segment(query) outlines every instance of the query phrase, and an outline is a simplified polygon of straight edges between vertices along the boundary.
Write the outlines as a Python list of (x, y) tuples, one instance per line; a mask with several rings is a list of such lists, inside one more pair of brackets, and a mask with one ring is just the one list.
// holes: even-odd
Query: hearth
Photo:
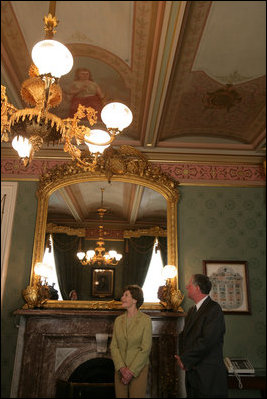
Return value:
[(91, 359), (83, 363), (75, 369), (67, 381), (57, 380), (56, 385), (56, 398), (86, 398), (90, 397), (97, 398), (115, 398), (114, 381), (114, 368), (113, 361), (108, 358), (94, 358), (96, 359)]

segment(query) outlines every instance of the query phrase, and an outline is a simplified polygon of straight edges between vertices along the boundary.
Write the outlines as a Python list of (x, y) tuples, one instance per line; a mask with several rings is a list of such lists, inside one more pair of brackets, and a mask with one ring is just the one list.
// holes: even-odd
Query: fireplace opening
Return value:
[(115, 398), (114, 379), (114, 365), (112, 360), (107, 358), (94, 358), (96, 359), (91, 359), (85, 362), (76, 368), (67, 381), (58, 380), (56, 386), (56, 397), (61, 398), (69, 397), (76, 398), (86, 398), (90, 397), (95, 398)]

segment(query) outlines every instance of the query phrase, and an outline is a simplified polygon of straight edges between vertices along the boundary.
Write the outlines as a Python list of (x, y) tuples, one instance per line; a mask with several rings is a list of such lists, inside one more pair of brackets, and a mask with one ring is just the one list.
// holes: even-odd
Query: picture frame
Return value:
[(248, 280), (248, 272), (247, 261), (231, 261), (209, 260), (203, 260), (203, 273), (209, 277), (212, 283), (212, 288), (210, 292), (210, 297), (221, 305), (222, 309), (225, 314), (251, 314)]
[(95, 297), (101, 298), (106, 297), (113, 297), (114, 293), (114, 276), (115, 270), (112, 268), (107, 269), (101, 268), (93, 268), (92, 271), (92, 296)]

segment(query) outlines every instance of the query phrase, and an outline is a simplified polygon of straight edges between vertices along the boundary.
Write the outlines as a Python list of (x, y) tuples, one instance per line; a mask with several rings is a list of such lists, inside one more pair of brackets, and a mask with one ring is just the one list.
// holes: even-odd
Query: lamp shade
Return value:
[(40, 75), (45, 74), (51, 74), (54, 78), (59, 78), (63, 75), (67, 74), (72, 69), (73, 63), (73, 58), (71, 52), (61, 43), (55, 40), (44, 40), (35, 44), (32, 50), (32, 59), (34, 63), (37, 67)]
[[(97, 152), (102, 153), (109, 145), (110, 144), (104, 145), (102, 144), (109, 143), (110, 141), (110, 135), (106, 132), (104, 130), (96, 129), (92, 129), (89, 134), (84, 136), (85, 142), (85, 143), (88, 147), (90, 152), (95, 153)], [(91, 142), (87, 142), (87, 141), (87, 140)]]
[(164, 267), (162, 271), (162, 277), (166, 280), (170, 278), (172, 278), (176, 276), (177, 272), (176, 267), (173, 265), (168, 265), (164, 266)]
[(12, 144), (13, 148), (17, 151), (20, 158), (24, 158), (27, 157), (29, 158), (32, 147), (32, 146), (28, 139), (22, 136), (15, 136), (13, 140), (12, 139)]
[(127, 127), (131, 124), (133, 117), (131, 110), (125, 105), (121, 103), (115, 102), (107, 104), (102, 110), (101, 113), (101, 118), (103, 122), (104, 122), (108, 129), (117, 129), (120, 131)]
[(78, 252), (77, 255), (78, 259), (81, 260), (85, 257), (85, 253), (83, 252)]
[(49, 265), (41, 262), (39, 262), (35, 264), (35, 269), (34, 267), (35, 274), (36, 274), (43, 277), (48, 277), (50, 273), (52, 270), (52, 266)]
[(94, 257), (95, 253), (95, 251), (93, 250), (88, 250), (86, 253), (87, 260), (88, 259), (90, 259)]

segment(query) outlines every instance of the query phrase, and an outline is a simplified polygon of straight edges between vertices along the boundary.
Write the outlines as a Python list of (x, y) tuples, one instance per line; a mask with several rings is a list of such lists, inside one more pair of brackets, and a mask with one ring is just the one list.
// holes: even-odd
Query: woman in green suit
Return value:
[(144, 301), (142, 288), (137, 285), (129, 285), (125, 288), (121, 298), (122, 306), (127, 312), (117, 317), (114, 324), (112, 340), (110, 348), (115, 368), (115, 390), (117, 398), (144, 398), (146, 394), (147, 381), (149, 365), (149, 359), (152, 343), (152, 327), (151, 318), (139, 310)]

